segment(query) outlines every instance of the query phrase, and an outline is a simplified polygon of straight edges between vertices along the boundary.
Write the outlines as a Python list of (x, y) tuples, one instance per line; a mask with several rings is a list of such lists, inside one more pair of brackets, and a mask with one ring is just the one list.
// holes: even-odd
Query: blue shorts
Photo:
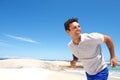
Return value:
[(94, 75), (89, 75), (86, 71), (87, 80), (108, 80), (108, 68), (106, 68), (104, 69), (98, 73)]

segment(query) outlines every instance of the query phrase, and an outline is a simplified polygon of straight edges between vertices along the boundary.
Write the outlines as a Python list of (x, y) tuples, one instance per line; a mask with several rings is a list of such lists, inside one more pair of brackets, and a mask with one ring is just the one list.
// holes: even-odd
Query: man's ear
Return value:
[(69, 34), (70, 30), (66, 30), (66, 33)]

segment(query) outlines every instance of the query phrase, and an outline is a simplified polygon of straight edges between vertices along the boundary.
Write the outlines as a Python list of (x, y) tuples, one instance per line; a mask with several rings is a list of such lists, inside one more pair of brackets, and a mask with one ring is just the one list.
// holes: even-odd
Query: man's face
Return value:
[(75, 36), (79, 36), (81, 32), (80, 26), (78, 22), (74, 22), (69, 25), (70, 26), (69, 29), (71, 30), (67, 30), (67, 32), (70, 36), (74, 37)]

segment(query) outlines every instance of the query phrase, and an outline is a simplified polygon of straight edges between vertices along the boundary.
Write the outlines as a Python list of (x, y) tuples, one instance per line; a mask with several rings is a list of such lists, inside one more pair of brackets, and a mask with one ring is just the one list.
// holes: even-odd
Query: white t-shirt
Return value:
[(68, 46), (74, 55), (75, 56), (78, 58), (79, 58), (83, 65), (86, 72), (91, 75), (95, 75), (96, 74), (102, 70), (106, 67), (107, 67), (106, 62), (105, 64), (104, 58), (102, 54), (101, 45), (104, 41), (104, 36), (102, 34), (96, 33), (92, 33), (88, 34), (81, 34), (81, 40), (79, 44), (80, 45), (75, 45), (72, 40), (68, 45)]

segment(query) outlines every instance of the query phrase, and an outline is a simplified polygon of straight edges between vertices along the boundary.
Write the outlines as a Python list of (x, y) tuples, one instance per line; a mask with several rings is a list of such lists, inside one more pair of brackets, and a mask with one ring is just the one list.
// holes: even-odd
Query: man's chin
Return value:
[(77, 33), (74, 35), (79, 36), (80, 36), (80, 33)]

